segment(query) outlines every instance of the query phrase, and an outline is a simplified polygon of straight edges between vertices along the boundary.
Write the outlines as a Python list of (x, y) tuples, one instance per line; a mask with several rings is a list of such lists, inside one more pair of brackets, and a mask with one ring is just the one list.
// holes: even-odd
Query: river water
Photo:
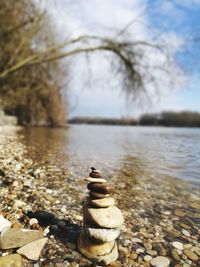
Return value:
[(22, 141), (27, 147), (28, 155), (36, 161), (44, 164), (48, 161), (62, 168), (69, 168), (78, 176), (87, 175), (91, 166), (98, 168), (104, 171), (112, 173), (124, 166), (132, 165), (140, 171), (150, 175), (156, 175), (163, 178), (167, 176), (191, 182), (195, 185), (200, 186), (200, 129), (194, 128), (176, 128), (154, 127), (140, 127), (118, 126), (84, 125), (71, 125), (66, 129), (34, 128), (28, 128), (21, 131), (20, 134)]

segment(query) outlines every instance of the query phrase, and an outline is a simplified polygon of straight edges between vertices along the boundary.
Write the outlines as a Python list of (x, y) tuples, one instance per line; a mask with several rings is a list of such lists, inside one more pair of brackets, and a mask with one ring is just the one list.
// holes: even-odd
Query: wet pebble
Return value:
[(159, 267), (168, 267), (170, 264), (170, 260), (167, 258), (162, 256), (158, 256), (158, 257), (151, 259), (150, 263), (152, 266)]

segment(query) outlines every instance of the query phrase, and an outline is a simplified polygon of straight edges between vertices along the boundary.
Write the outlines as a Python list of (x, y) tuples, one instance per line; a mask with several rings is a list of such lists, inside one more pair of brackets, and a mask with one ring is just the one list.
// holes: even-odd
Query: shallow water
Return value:
[(116, 170), (131, 164), (151, 175), (155, 174), (161, 177), (168, 176), (192, 182), (194, 184), (200, 186), (200, 129), (194, 128), (175, 128), (153, 127), (140, 127), (118, 126), (71, 125), (68, 129), (30, 128), (21, 130), (22, 142), (26, 144), (28, 155), (40, 163), (47, 161), (57, 165), (63, 168), (71, 168), (77, 176), (87, 174), (91, 166), (113, 173)]

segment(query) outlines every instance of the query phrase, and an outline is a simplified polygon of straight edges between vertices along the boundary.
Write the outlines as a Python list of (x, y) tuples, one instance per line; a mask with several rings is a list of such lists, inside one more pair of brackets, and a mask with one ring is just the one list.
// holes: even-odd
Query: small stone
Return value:
[(87, 182), (92, 183), (106, 183), (106, 180), (102, 178), (95, 178), (90, 177), (83, 179)]
[(92, 199), (95, 199), (93, 198), (98, 199), (102, 199), (107, 198), (111, 195), (107, 194), (103, 194), (94, 192), (90, 192), (89, 194)]
[(184, 249), (188, 249), (192, 248), (192, 244), (184, 244)]
[(185, 229), (190, 230), (192, 228), (188, 225), (183, 223), (180, 223), (180, 226)]
[(99, 199), (90, 199), (89, 202), (91, 205), (98, 207), (107, 207), (115, 205), (115, 202), (113, 198), (109, 197), (105, 198)]
[(62, 206), (60, 211), (65, 214), (67, 213), (67, 209), (66, 206)]
[(144, 258), (145, 261), (148, 262), (152, 259), (152, 257), (148, 255), (145, 255)]
[(17, 253), (22, 255), (31, 260), (37, 261), (39, 258), (42, 250), (46, 243), (48, 239), (49, 238), (44, 238), (37, 240), (27, 244), (24, 246), (17, 250)]
[(145, 251), (145, 249), (143, 248), (138, 248), (137, 250), (136, 248), (136, 253), (139, 254), (146, 252)]
[(4, 217), (3, 215), (0, 215), (0, 232), (7, 227), (11, 227), (11, 222), (5, 218)]
[(113, 192), (114, 190), (114, 188), (113, 187), (106, 184), (98, 183), (89, 183), (87, 186), (87, 187), (90, 191), (99, 193), (104, 194), (109, 194)]
[(150, 263), (152, 266), (159, 267), (168, 267), (170, 265), (170, 261), (167, 257), (159, 256), (158, 257), (151, 259)]
[(132, 238), (132, 242), (135, 243), (142, 243), (142, 240), (138, 238)]
[(26, 206), (26, 203), (20, 200), (15, 200), (15, 201), (12, 207), (14, 209), (18, 209), (23, 207)]
[(20, 229), (8, 228), (7, 230), (7, 228), (1, 232), (1, 249), (7, 249), (20, 247), (26, 244), (41, 238), (43, 237), (43, 233), (39, 231), (35, 230)]
[(40, 226), (45, 227), (49, 225), (53, 225), (57, 223), (57, 220), (54, 214), (51, 213), (46, 211), (40, 211), (40, 210), (35, 212), (29, 211), (27, 212), (27, 216), (30, 218), (36, 218), (38, 221), (40, 225)]
[(188, 237), (190, 237), (190, 233), (185, 229), (182, 229), (182, 234)]
[(181, 217), (185, 216), (185, 212), (181, 209), (175, 209), (174, 212), (175, 215), (179, 217)]
[(22, 257), (20, 255), (16, 254), (11, 254), (6, 256), (0, 257), (0, 266), (3, 267), (22, 267)]
[(175, 249), (173, 249), (172, 252), (172, 256), (175, 261), (180, 261), (181, 260), (179, 256), (179, 255)]
[[(147, 250), (151, 251), (152, 249), (152, 244), (149, 242), (143, 242), (143, 244), (146, 250)], [(156, 253), (156, 255), (157, 255), (157, 254)]]
[(147, 253), (152, 256), (156, 256), (158, 254), (157, 251), (153, 250), (147, 250)]
[(166, 233), (165, 239), (169, 241), (170, 243), (170, 241), (174, 241), (174, 239), (178, 238), (180, 235), (180, 233), (172, 230), (167, 230)]
[(122, 225), (123, 223), (123, 217), (121, 211), (115, 206), (111, 206), (107, 208), (97, 208), (99, 209), (93, 208), (88, 208), (86, 204), (83, 207), (83, 212), (86, 225), (91, 223), (95, 225), (97, 225), (104, 228), (116, 228)]
[(90, 237), (103, 242), (110, 242), (118, 238), (118, 237), (120, 233), (120, 229), (118, 228), (109, 229), (101, 228), (93, 228), (87, 227), (89, 228), (85, 228), (86, 233), (90, 236)]
[(92, 178), (101, 178), (102, 177), (100, 173), (96, 172), (93, 172), (88, 175)]
[(38, 220), (35, 218), (31, 218), (29, 221), (29, 225), (31, 226), (35, 224), (38, 224)]
[(191, 260), (193, 261), (197, 261), (198, 260), (198, 256), (192, 251), (187, 249), (184, 249), (183, 251), (186, 256)]
[(182, 250), (183, 250), (183, 244), (177, 241), (173, 241), (175, 242), (172, 242), (172, 246), (177, 249)]

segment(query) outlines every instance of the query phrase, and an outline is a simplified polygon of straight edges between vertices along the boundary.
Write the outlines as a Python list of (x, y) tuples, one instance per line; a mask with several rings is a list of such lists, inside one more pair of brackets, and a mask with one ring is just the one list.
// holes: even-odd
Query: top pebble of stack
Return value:
[(96, 169), (93, 167), (91, 167), (91, 171), (92, 170), (90, 173), (88, 178), (85, 178), (85, 181), (92, 183), (106, 183), (106, 181), (101, 175), (100, 171)]

